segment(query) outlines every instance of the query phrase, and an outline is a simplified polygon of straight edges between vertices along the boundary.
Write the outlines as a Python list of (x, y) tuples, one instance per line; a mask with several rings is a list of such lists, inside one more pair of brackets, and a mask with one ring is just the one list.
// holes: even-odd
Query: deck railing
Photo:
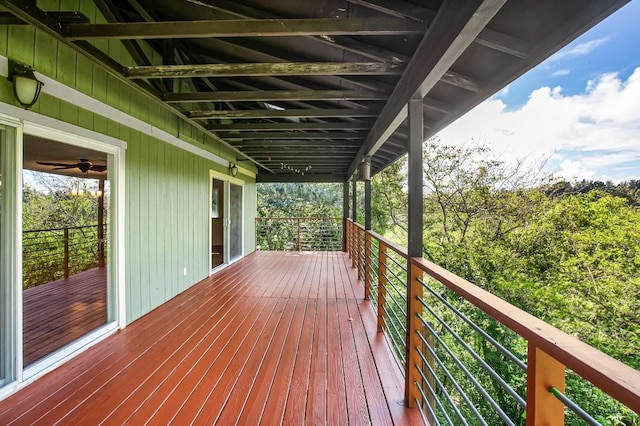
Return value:
[(258, 217), (255, 222), (256, 226), (256, 246), (263, 250), (280, 251), (342, 251), (342, 218), (322, 217)]
[(23, 288), (25, 289), (33, 287), (78, 273), (92, 268), (105, 266), (105, 236), (107, 232), (107, 225), (103, 224), (102, 229), (99, 225), (95, 225), (23, 231)]
[[(406, 403), (419, 409), (426, 424), (470, 425), (475, 424), (491, 425), (498, 424), (512, 425), (565, 424), (565, 414), (570, 424), (628, 424), (619, 419), (604, 419), (589, 400), (590, 395), (597, 394), (619, 408), (629, 420), (638, 424), (640, 405), (640, 372), (620, 362), (446, 270), (422, 258), (409, 258), (405, 249), (348, 219), (347, 226), (347, 250), (365, 288), (365, 297), (370, 299), (378, 314), (378, 331), (384, 333), (405, 376), (405, 393)], [(571, 384), (565, 394), (565, 381)], [(591, 414), (581, 407), (592, 408)]]

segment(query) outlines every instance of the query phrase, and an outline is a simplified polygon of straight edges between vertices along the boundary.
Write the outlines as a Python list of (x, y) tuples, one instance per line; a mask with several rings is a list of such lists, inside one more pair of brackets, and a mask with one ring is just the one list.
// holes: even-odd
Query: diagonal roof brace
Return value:
[(351, 176), (364, 157), (373, 155), (406, 118), (408, 113), (407, 104), (411, 98), (424, 98), (435, 85), (439, 81), (501, 8), (508, 0), (445, 0), (423, 38), (391, 96), (371, 130), (358, 154), (346, 174)]

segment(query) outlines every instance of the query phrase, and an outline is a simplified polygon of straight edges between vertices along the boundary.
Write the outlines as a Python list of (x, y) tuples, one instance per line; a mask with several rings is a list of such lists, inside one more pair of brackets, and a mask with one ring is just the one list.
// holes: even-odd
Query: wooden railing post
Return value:
[(379, 240), (378, 257), (378, 292), (377, 290), (378, 298), (377, 321), (377, 328), (378, 332), (384, 332), (385, 314), (386, 288), (387, 280), (386, 276), (387, 272), (387, 246)]
[(419, 280), (422, 280), (423, 272), (409, 257), (408, 264), (407, 303), (407, 319), (405, 381), (405, 404), (409, 407), (416, 407), (416, 399), (419, 400), (421, 396), (417, 386), (422, 386), (422, 380), (416, 366), (421, 366), (422, 362), (418, 351), (424, 352), (418, 332), (422, 330), (422, 322), (420, 318), (422, 314), (422, 305), (419, 300), (423, 295), (423, 287)]
[(351, 240), (352, 236), (352, 225), (351, 221), (347, 220), (347, 228), (346, 226), (347, 232), (347, 237), (346, 242), (347, 246), (347, 250), (349, 258), (353, 257)]
[(357, 256), (357, 237), (358, 229), (354, 222), (352, 222), (351, 227), (351, 250), (352, 268), (356, 268)]
[(527, 376), (527, 393), (526, 426), (551, 425), (564, 425), (564, 404), (549, 392), (549, 388), (554, 387), (564, 394), (565, 388), (565, 366), (533, 344), (529, 342), (528, 349)]
[(362, 269), (361, 271), (362, 263), (362, 239), (361, 228), (357, 227), (357, 259), (356, 264), (358, 275), (358, 279), (362, 281)]
[(365, 301), (370, 299), (371, 273), (371, 235), (365, 231), (365, 237), (364, 258), (365, 262), (364, 267), (364, 284), (365, 290), (364, 297)]
[(64, 279), (69, 278), (69, 230), (68, 228), (64, 228), (63, 240), (64, 246), (64, 266), (63, 264), (64, 272)]
[(297, 220), (297, 251), (300, 252), (301, 250), (301, 220), (299, 217)]

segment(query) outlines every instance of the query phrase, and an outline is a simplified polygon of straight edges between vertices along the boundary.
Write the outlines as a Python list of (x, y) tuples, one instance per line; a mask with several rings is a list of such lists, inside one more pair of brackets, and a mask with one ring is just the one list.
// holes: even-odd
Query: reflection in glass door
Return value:
[(78, 146), (65, 144), (29, 135), (24, 135), (22, 229), (23, 366), (27, 367), (81, 338), (107, 323), (109, 319), (108, 287), (109, 211), (111, 190), (107, 167), (107, 154)]
[(243, 226), (243, 208), (242, 201), (243, 197), (242, 190), (242, 186), (231, 183), (230, 184), (229, 222), (229, 261), (236, 260), (242, 256)]

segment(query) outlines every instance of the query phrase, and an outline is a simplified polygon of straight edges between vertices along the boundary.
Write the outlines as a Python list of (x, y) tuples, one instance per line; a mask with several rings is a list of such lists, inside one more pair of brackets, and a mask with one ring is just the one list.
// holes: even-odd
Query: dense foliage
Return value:
[[(638, 205), (638, 180), (617, 184), (597, 182), (553, 182), (547, 177), (539, 176), (539, 166), (525, 168), (523, 164), (509, 165), (495, 158), (483, 147), (448, 147), (429, 142), (424, 151), (425, 202), (424, 213), (424, 256), (530, 313), (637, 369), (640, 365), (640, 211)], [(387, 217), (378, 217), (379, 231), (402, 244), (406, 242), (405, 218), (406, 204), (404, 164), (400, 163), (374, 177), (376, 211), (388, 211)], [(570, 373), (567, 379), (568, 394), (605, 424), (638, 424), (638, 417)], [(476, 312), (470, 309), (467, 313), (512, 351), (525, 360), (526, 348), (513, 334), (506, 333)], [(505, 362), (499, 361), (495, 365), (516, 389), (523, 386), (522, 374), (510, 370)], [(517, 419), (521, 410), (513, 404), (510, 417)], [(478, 351), (487, 353), (483, 344), (479, 344)]]

